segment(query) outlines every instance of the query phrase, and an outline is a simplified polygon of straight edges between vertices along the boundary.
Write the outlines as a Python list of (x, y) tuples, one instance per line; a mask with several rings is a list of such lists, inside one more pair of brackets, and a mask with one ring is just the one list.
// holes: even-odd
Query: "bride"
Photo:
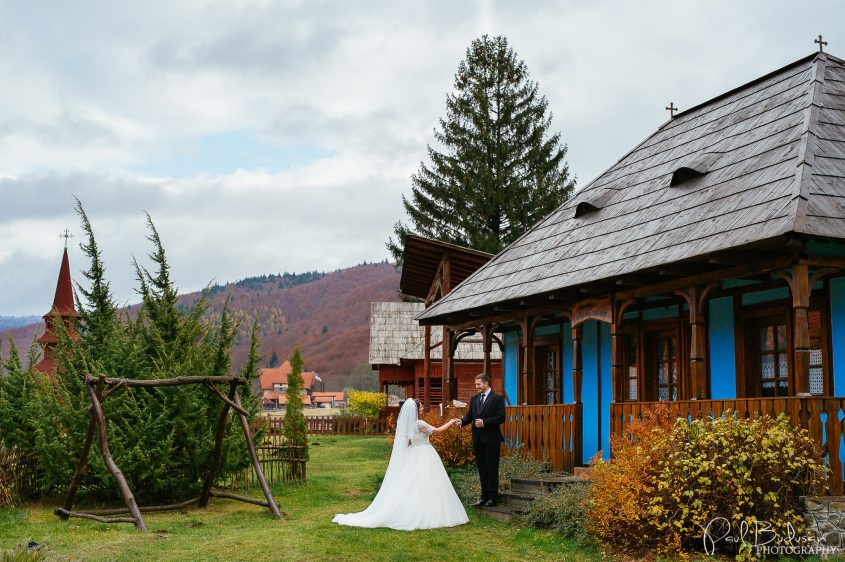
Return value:
[(429, 442), (429, 435), (443, 432), (454, 424), (453, 420), (436, 428), (418, 418), (418, 404), (414, 399), (407, 399), (403, 404), (397, 421), (395, 438), (390, 459), (381, 487), (371, 504), (362, 512), (336, 515), (332, 522), (357, 527), (385, 527), (398, 530), (409, 530), (456, 526), (468, 522), (468, 517), (451, 483), (438, 454)]

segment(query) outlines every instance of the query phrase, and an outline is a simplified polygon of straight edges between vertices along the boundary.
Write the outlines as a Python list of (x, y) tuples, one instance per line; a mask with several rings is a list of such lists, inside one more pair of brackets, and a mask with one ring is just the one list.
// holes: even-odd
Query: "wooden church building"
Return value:
[(53, 379), (56, 369), (56, 361), (55, 352), (58, 341), (55, 331), (56, 321), (61, 320), (71, 337), (76, 338), (74, 323), (79, 315), (75, 308), (67, 248), (65, 248), (61, 262), (53, 304), (49, 312), (43, 316), (45, 324), (45, 332), (37, 340), (38, 344), (43, 348), (43, 354), (41, 360), (34, 366), (35, 370)]
[(508, 408), (507, 443), (550, 458), (560, 469), (586, 464), (599, 451), (607, 457), (610, 434), (622, 434), (628, 421), (662, 401), (680, 416), (719, 415), (730, 409), (741, 415), (785, 412), (825, 446), (831, 471), (830, 491), (842, 495), (845, 452), (845, 372), (845, 61), (820, 51), (675, 115), (588, 185), (419, 315), (420, 324), (446, 326), (446, 339), (452, 343), (467, 333), (503, 333), (504, 391), (520, 405)]

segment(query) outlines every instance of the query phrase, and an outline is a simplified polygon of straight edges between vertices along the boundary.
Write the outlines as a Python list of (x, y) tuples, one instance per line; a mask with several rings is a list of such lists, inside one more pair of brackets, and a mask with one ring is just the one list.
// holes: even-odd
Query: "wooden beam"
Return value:
[[(283, 519), (273, 496), (266, 481), (258, 459), (248, 422), (247, 417), (240, 413), (238, 415), (247, 445), (255, 473), (267, 501), (267, 506), (278, 519)], [(234, 392), (233, 401), (236, 406), (242, 407), (238, 393)]]
[(790, 257), (787, 256), (763, 262), (754, 262), (740, 266), (732, 267), (708, 272), (682, 279), (670, 280), (644, 287), (617, 292), (616, 299), (625, 300), (629, 298), (637, 298), (672, 292), (695, 284), (704, 285), (727, 279), (739, 279), (765, 271), (772, 272), (789, 266), (792, 261)]
[[(122, 473), (111, 456), (108, 445), (107, 428), (104, 414), (97, 392), (94, 390), (90, 375), (86, 379), (86, 385), (92, 404), (92, 410), (96, 419), (100, 449), (107, 468), (116, 482), (119, 490), (133, 518), (136, 528), (142, 531), (148, 531), (133, 495)], [(102, 389), (106, 377), (100, 377), (98, 386)]]
[(89, 374), (85, 377), (86, 382), (91, 383), (101, 381), (106, 385), (111, 386), (118, 385), (128, 387), (143, 387), (175, 386), (200, 383), (207, 384), (228, 384), (232, 382), (245, 385), (247, 382), (245, 378), (234, 376), (187, 376), (165, 379), (127, 379), (104, 377), (94, 377)]
[(424, 347), (423, 370), (423, 401), (424, 411), (427, 412), (430, 410), (430, 385), (431, 363), (431, 326), (424, 326)]

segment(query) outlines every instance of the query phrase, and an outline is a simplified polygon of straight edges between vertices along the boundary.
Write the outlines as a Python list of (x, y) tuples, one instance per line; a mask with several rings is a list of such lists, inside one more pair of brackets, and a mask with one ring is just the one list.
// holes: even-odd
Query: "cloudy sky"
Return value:
[(0, 311), (0, 315), (45, 314), (51, 301), (62, 247), (58, 234), (67, 227), (78, 235), (70, 247), (73, 275), (86, 265), (78, 249), (79, 222), (73, 211), (73, 194), (80, 198), (92, 220), (117, 298), (134, 302), (131, 258), (146, 256), (143, 210), (151, 213), (168, 251), (177, 283), (184, 292), (257, 274), (319, 269), (330, 270), (387, 257), (384, 243), (402, 212), (400, 196), (410, 190), (409, 178), (424, 157), (458, 65), (472, 39), (484, 33), (506, 35), (548, 99), (554, 125), (569, 147), (569, 166), (583, 186), (663, 122), (669, 100), (684, 109), (811, 53), (819, 32), (830, 41), (829, 51), (845, 58), (845, 6), (838, 2), (735, 1), (681, 2), (566, 1), (548, 2), (255, 1), (35, 2), (0, 0)]

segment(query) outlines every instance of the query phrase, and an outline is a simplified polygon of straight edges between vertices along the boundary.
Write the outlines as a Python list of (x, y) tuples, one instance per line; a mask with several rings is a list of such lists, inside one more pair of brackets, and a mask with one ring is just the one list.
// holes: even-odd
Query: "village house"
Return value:
[[(410, 234), (405, 241), (404, 257), (399, 290), (405, 296), (418, 298), (420, 302), (375, 302), (371, 304), (369, 362), (378, 373), (380, 388), (386, 393), (388, 385), (403, 387), (403, 398), (416, 398), (422, 401), (426, 408), (443, 401), (443, 379), (442, 342), (444, 330), (440, 327), (420, 326), (416, 317), (440, 298), (454, 285), (463, 281), (491, 258), (490, 254)], [(481, 334), (467, 334), (463, 344), (451, 358), (455, 389), (450, 399), (468, 402), (474, 392), (474, 376), (485, 371), (492, 376), (492, 387), (499, 393), (503, 393), (501, 347), (488, 345), (487, 364)]]
[[(504, 389), (516, 405), (508, 407), (507, 447), (521, 446), (567, 470), (587, 463), (599, 451), (608, 456), (610, 434), (623, 434), (630, 420), (662, 401), (678, 416), (719, 415), (730, 409), (741, 415), (786, 413), (825, 446), (832, 494), (843, 494), (845, 394), (845, 61), (820, 51), (678, 114), (671, 104), (669, 120), (543, 220), (418, 316), (423, 326), (444, 326), (451, 355), (465, 333), (503, 333)], [(449, 402), (455, 391), (446, 384), (442, 400)]]
[[(289, 360), (285, 362), (278, 368), (262, 368), (259, 377), (259, 389), (262, 394), (262, 401), (264, 409), (271, 410), (285, 410), (288, 400), (288, 378), (292, 370)], [(312, 371), (303, 371), (303, 405), (308, 408), (314, 405), (313, 397), (316, 392), (321, 394), (324, 390), (324, 383), (317, 373)]]

